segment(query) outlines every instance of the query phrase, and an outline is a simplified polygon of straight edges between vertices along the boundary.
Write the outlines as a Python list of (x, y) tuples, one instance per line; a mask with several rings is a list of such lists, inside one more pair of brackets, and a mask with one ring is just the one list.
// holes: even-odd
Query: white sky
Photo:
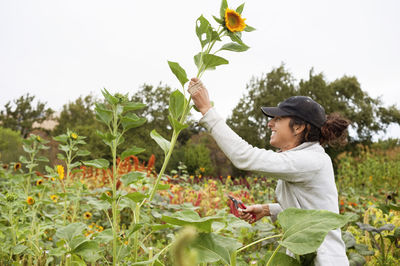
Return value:
[[(55, 110), (61, 110), (62, 105), (90, 92), (100, 96), (100, 89), (104, 87), (113, 92), (132, 93), (145, 83), (155, 85), (161, 82), (176, 88), (180, 86), (167, 65), (167, 60), (179, 62), (191, 77), (197, 73), (192, 57), (201, 50), (195, 31), (195, 19), (202, 14), (213, 23), (212, 15), (219, 15), (220, 0), (99, 1), (53, 0), (42, 1), (0, 0), (0, 109), (7, 102), (29, 92)], [(308, 77), (309, 70), (314, 67), (316, 73), (323, 72), (329, 82), (346, 75), (355, 75), (363, 87), (373, 97), (381, 96), (386, 106), (400, 102), (400, 0), (375, 1), (367, 0), (307, 0), (247, 1), (243, 13), (247, 23), (256, 28), (256, 32), (244, 33), (243, 40), (252, 48), (244, 53), (222, 53), (231, 63), (204, 74), (203, 79), (218, 110), (224, 117), (228, 116), (244, 92), (247, 84), (252, 76), (259, 76), (284, 63), (297, 80)], [(396, 125), (389, 128), (388, 136), (400, 138), (400, 127)], [(231, 0), (227, 2), (232, 9), (244, 1)]]

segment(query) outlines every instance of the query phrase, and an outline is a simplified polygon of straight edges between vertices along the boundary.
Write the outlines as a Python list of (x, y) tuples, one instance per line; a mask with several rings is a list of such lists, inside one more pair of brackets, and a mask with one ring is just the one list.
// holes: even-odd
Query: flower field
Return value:
[[(204, 265), (265, 265), (277, 244), (278, 236), (283, 232), (279, 223), (273, 223), (267, 217), (251, 226), (230, 214), (226, 194), (242, 199), (245, 204), (274, 202), (275, 180), (264, 176), (251, 176), (245, 177), (188, 175), (183, 165), (171, 174), (162, 177), (154, 199), (145, 203), (138, 214), (138, 206), (149, 193), (157, 176), (153, 166), (156, 158), (152, 157), (146, 162), (141, 162), (133, 154), (122, 160), (117, 157), (118, 175), (114, 192), (111, 187), (113, 170), (109, 167), (102, 168), (94, 162), (74, 167), (70, 164), (47, 166), (45, 174), (35, 171), (37, 160), (46, 161), (43, 157), (34, 158), (35, 151), (45, 148), (46, 141), (32, 134), (24, 145), (28, 156), (20, 162), (2, 165), (0, 172), (0, 259), (3, 265), (105, 265), (113, 263), (113, 231), (116, 235), (118, 263), (122, 265), (173, 265), (194, 265), (196, 260)], [(399, 148), (393, 148), (388, 150), (361, 148), (358, 157), (343, 153), (338, 157), (337, 184), (340, 194), (339, 202), (341, 213), (357, 216), (342, 228), (349, 258), (353, 265), (397, 265), (400, 261), (399, 243), (400, 211), (397, 198), (400, 179)], [(84, 138), (69, 131), (69, 144), (84, 146)], [(199, 237), (204, 243), (213, 242), (213, 248), (220, 251), (215, 255), (207, 254), (207, 249), (199, 247)], [(118, 197), (117, 228), (113, 227), (112, 200)], [(84, 149), (74, 150), (74, 154), (85, 154)], [(228, 255), (224, 256), (224, 249)]]

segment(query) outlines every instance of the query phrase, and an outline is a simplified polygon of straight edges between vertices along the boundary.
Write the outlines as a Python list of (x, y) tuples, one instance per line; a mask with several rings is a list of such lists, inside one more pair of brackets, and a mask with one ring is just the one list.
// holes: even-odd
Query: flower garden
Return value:
[[(197, 175), (189, 174), (184, 163), (168, 174), (166, 170), (180, 133), (188, 127), (187, 119), (192, 109), (191, 97), (186, 95), (185, 86), (189, 80), (184, 69), (176, 62), (168, 61), (169, 67), (182, 86), (182, 90), (175, 90), (170, 94), (168, 119), (171, 125), (172, 137), (168, 141), (155, 130), (148, 133), (164, 153), (164, 158), (157, 158), (153, 155), (145, 161), (137, 158), (147, 147), (137, 147), (133, 142), (125, 151), (120, 149), (127, 133), (134, 134), (135, 129), (146, 123), (146, 118), (138, 116), (135, 112), (145, 107), (143, 103), (130, 101), (127, 95), (109, 93), (106, 89), (102, 90), (104, 101), (95, 105), (96, 119), (105, 125), (105, 131), (96, 131), (109, 151), (105, 158), (86, 160), (90, 153), (85, 147), (87, 138), (72, 129), (49, 140), (31, 133), (22, 143), (24, 153), (17, 162), (1, 163), (0, 176), (0, 265), (235, 265), (311, 265), (318, 248), (329, 231), (341, 227), (350, 265), (400, 265), (400, 207), (398, 200), (400, 181), (400, 151), (398, 143), (388, 148), (377, 145), (357, 147), (357, 153), (342, 153), (337, 158), (336, 180), (339, 193), (340, 214), (319, 210), (302, 210), (291, 208), (284, 210), (273, 223), (268, 216), (251, 225), (234, 216), (229, 208), (227, 194), (240, 199), (247, 205), (274, 202), (275, 179), (257, 173), (246, 177), (232, 176), (206, 176), (206, 168), (200, 167)], [(198, 70), (197, 79), (207, 71), (229, 62), (215, 53), (222, 51), (243, 52), (250, 48), (241, 40), (242, 32), (252, 32), (254, 28), (246, 24), (241, 15), (244, 5), (230, 10), (226, 1), (222, 1), (219, 17), (213, 17), (219, 28), (214, 28), (203, 15), (196, 20), (196, 33), (201, 45), (201, 51), (193, 57)], [(52, 165), (45, 155), (50, 141), (58, 142), (57, 158), (61, 163)], [(215, 50), (215, 45), (228, 39), (232, 41)], [(163, 160), (162, 167), (156, 171), (155, 160)], [(295, 256), (286, 256), (285, 249), (290, 250)]]

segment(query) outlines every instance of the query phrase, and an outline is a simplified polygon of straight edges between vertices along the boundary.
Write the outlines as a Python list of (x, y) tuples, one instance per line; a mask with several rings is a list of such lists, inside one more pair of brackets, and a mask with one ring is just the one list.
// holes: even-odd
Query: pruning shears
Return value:
[[(229, 198), (230, 199), (229, 206), (231, 210), (231, 213), (238, 217), (240, 216), (238, 211), (241, 211), (247, 208), (242, 201), (233, 197), (229, 195), (227, 195)], [(256, 216), (255, 213), (254, 215), (253, 213), (252, 216), (255, 220)]]

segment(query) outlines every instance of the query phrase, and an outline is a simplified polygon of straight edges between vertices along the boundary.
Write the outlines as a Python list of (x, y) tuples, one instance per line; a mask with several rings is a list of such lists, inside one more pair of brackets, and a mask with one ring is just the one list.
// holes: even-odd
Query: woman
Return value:
[[(267, 125), (272, 132), (269, 144), (281, 150), (276, 152), (251, 146), (230, 129), (212, 106), (206, 89), (198, 79), (193, 78), (189, 85), (189, 91), (196, 106), (203, 115), (199, 122), (206, 127), (221, 149), (237, 168), (245, 170), (263, 172), (278, 179), (276, 190), (277, 203), (271, 204), (258, 204), (250, 206), (241, 212), (241, 218), (251, 223), (255, 222), (265, 216), (271, 216), (272, 221), (276, 219), (279, 212), (290, 207), (306, 209), (321, 209), (339, 213), (338, 204), (338, 196), (331, 159), (325, 152), (321, 145), (345, 144), (347, 137), (347, 128), (350, 122), (337, 114), (333, 114), (326, 117), (324, 108), (309, 97), (301, 96), (290, 97), (275, 107), (261, 107), (261, 111), (267, 116), (271, 118)], [(336, 229), (329, 232), (318, 250), (314, 265), (335, 266), (349, 265), (340, 229)]]

